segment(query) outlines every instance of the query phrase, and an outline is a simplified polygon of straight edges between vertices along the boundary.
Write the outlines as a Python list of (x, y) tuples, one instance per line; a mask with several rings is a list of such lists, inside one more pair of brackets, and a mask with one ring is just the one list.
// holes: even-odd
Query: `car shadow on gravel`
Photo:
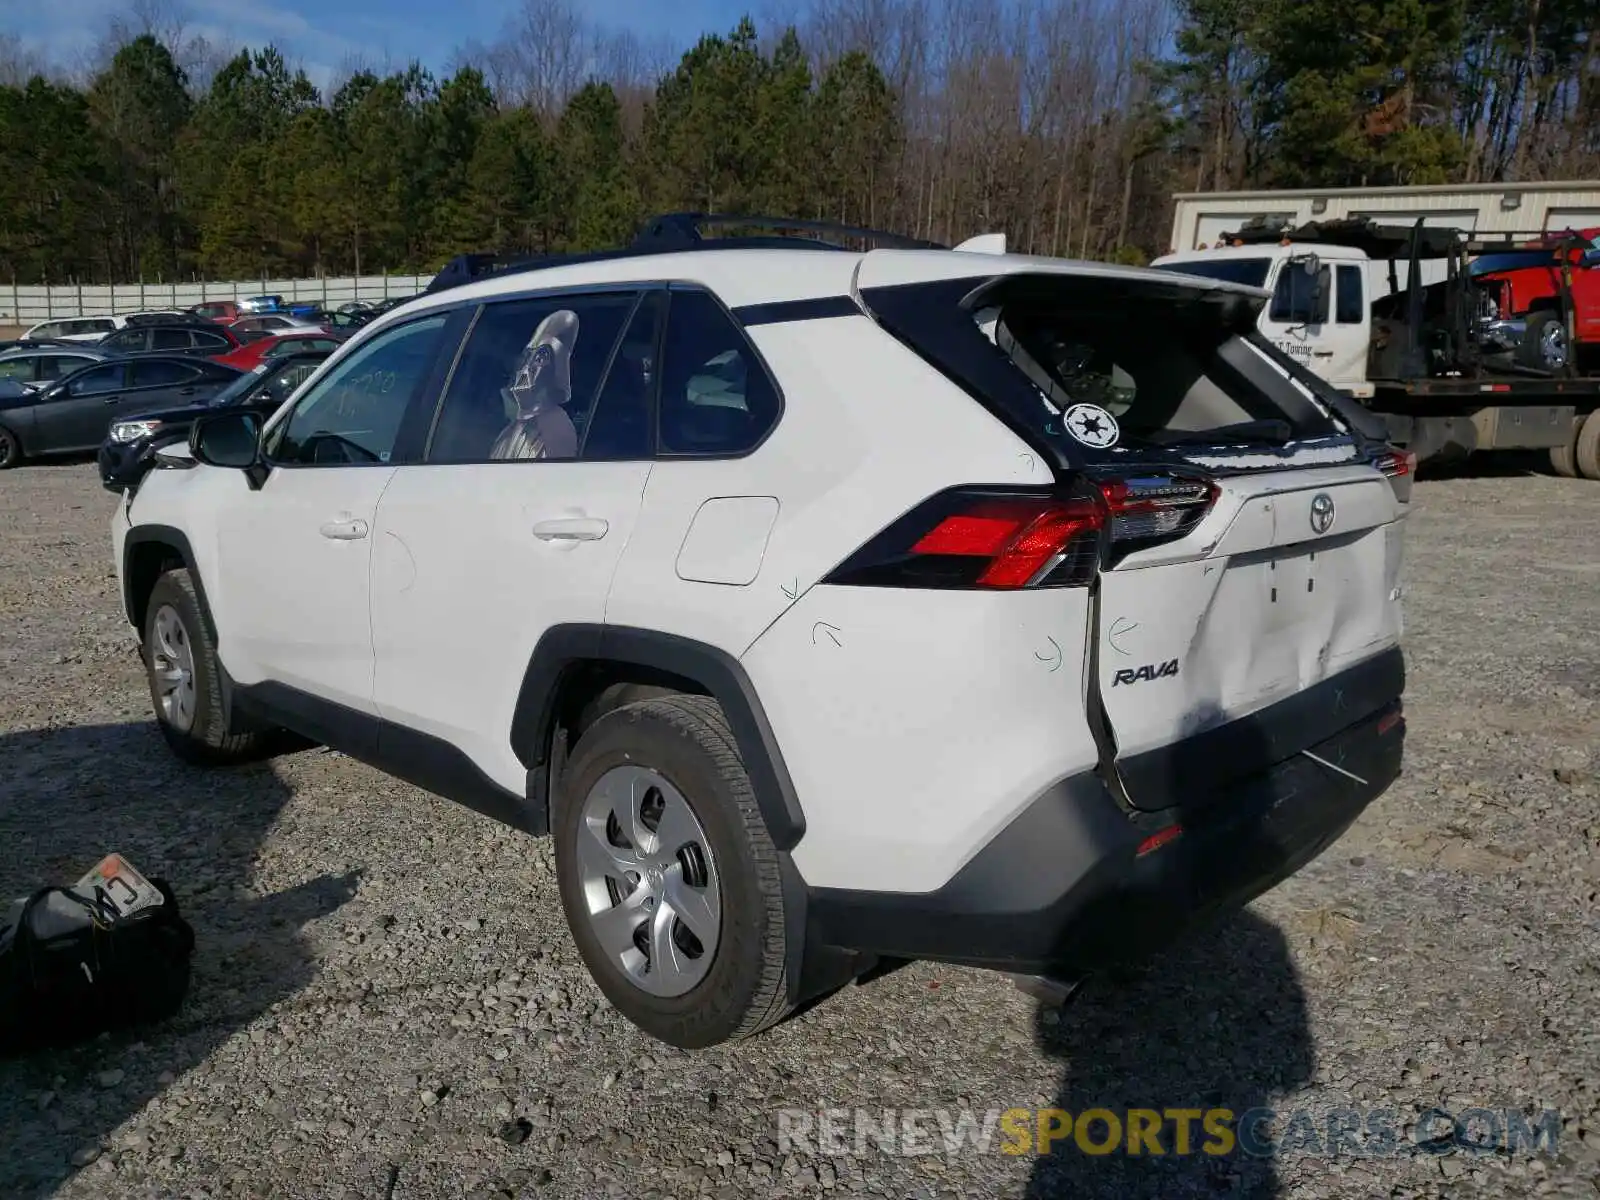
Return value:
[[(183, 1145), (166, 1142), (152, 1099), (274, 1006), (293, 997), (315, 974), (314, 957), (301, 935), (301, 926), (338, 908), (354, 892), (354, 877), (327, 875), (263, 896), (252, 885), (257, 852), (291, 794), (268, 762), (219, 772), (187, 767), (171, 756), (151, 722), (22, 731), (0, 735), (0, 758), (7, 780), (0, 798), (0, 896), (7, 900), (48, 883), (71, 883), (109, 851), (119, 851), (148, 876), (166, 877), (197, 936), (190, 990), (181, 1011), (160, 1025), (0, 1062), (0, 1190), (8, 1196), (49, 1196), (77, 1168), (100, 1176), (100, 1194), (128, 1194), (155, 1159), (184, 1155)], [(215, 1098), (211, 1108), (221, 1117), (245, 1098)], [(148, 1116), (113, 1138), (120, 1126), (143, 1113)], [(209, 1174), (204, 1165), (188, 1164), (189, 1173)]]
[[(1276, 1166), (1263, 1140), (1251, 1139), (1246, 1150), (1207, 1134), (1202, 1113), (1230, 1109), (1237, 1130), (1252, 1110), (1268, 1109), (1311, 1079), (1315, 1060), (1304, 995), (1281, 931), (1246, 909), (1118, 980), (1090, 981), (1064, 1010), (1041, 1006), (1035, 1028), (1041, 1050), (1069, 1063), (1055, 1105), (1077, 1119), (1089, 1109), (1109, 1110), (1121, 1124), (1121, 1139), (1112, 1153), (1093, 1153), (1109, 1139), (1103, 1115), (1087, 1127), (1089, 1153), (1069, 1135), (1036, 1161), (1027, 1193), (1031, 1200), (1086, 1200), (1090, 1197), (1273, 1197), (1281, 1192)], [(1162, 1114), (1158, 1143), (1164, 1153), (1127, 1154), (1128, 1112), (1134, 1108)], [(1174, 1110), (1191, 1110), (1189, 1153), (1178, 1153)], [(1265, 1139), (1273, 1126), (1249, 1122)], [(1208, 1145), (1231, 1153), (1206, 1152)]]

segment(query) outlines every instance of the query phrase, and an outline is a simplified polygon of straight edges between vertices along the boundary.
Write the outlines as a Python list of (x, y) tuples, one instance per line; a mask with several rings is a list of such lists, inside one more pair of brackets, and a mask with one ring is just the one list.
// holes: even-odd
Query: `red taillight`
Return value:
[(1143, 857), (1155, 851), (1177, 839), (1183, 833), (1181, 825), (1170, 825), (1145, 839), (1141, 842), (1136, 851), (1136, 857)]
[(1374, 464), (1390, 481), (1397, 499), (1402, 503), (1409, 503), (1411, 496), (1411, 485), (1417, 469), (1417, 456), (1414, 452), (1394, 450), (1378, 458)]
[(1183, 536), (1206, 514), (1216, 493), (1210, 482), (1161, 476), (1115, 479), (1096, 483), (1092, 490), (1073, 496), (960, 489), (933, 497), (868, 543), (826, 579), (831, 584), (1011, 590), (1034, 587), (1084, 587), (1093, 581), (1107, 547), (1119, 552)]
[(1092, 544), (1078, 549), (1089, 549), (1086, 575), (1093, 577), (1092, 545), (1105, 519), (1100, 507), (1088, 501), (1074, 501), (1005, 499), (983, 501), (946, 517), (910, 548), (913, 555), (970, 557), (988, 560), (973, 581), (979, 587), (1015, 589), (1041, 580), (1071, 556), (1079, 539), (1086, 539)]
[(1166, 476), (1112, 480), (1101, 483), (1100, 490), (1110, 516), (1113, 539), (1119, 542), (1142, 542), (1170, 540), (1184, 535), (1206, 514), (1215, 498), (1217, 489), (1212, 482)]

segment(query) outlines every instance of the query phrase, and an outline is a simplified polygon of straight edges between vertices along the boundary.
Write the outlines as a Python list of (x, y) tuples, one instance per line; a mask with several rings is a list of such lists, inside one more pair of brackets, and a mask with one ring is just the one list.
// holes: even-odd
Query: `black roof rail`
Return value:
[[(649, 218), (640, 228), (632, 242), (625, 248), (582, 253), (510, 256), (486, 252), (463, 254), (447, 262), (423, 292), (427, 295), (485, 278), (566, 265), (639, 256), (710, 249), (793, 249), (846, 250), (833, 238), (865, 241), (888, 248), (947, 249), (943, 244), (880, 230), (822, 221), (752, 215), (688, 213), (672, 213)], [(774, 236), (744, 236), (704, 237), (700, 232), (705, 226), (773, 231)], [(781, 230), (814, 235), (809, 237), (782, 236)]]

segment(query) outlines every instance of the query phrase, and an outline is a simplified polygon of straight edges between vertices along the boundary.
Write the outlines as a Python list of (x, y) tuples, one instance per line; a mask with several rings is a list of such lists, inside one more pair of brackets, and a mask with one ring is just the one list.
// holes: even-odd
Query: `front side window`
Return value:
[(776, 421), (780, 405), (777, 390), (738, 326), (714, 298), (705, 292), (686, 291), (672, 294), (662, 355), (658, 425), (659, 447), (662, 454), (705, 455), (735, 455), (745, 453), (760, 442)]
[(636, 293), (623, 292), (586, 296), (545, 297), (488, 304), (479, 315), (454, 372), (430, 442), (428, 461), (438, 463), (575, 458), (616, 340), (635, 305)]
[(104, 344), (109, 348), (119, 351), (136, 351), (145, 349), (147, 331), (140, 329), (127, 329), (108, 337)]
[(1321, 266), (1314, 274), (1305, 270), (1303, 262), (1292, 260), (1284, 264), (1276, 283), (1269, 314), (1272, 321), (1300, 325), (1324, 324), (1327, 320), (1331, 287), (1331, 270), (1326, 266)]
[(86, 396), (110, 393), (120, 390), (123, 385), (124, 367), (119, 363), (88, 370), (76, 375), (68, 386), (71, 396)]
[(65, 328), (64, 323), (59, 322), (39, 325), (29, 332), (30, 337), (42, 339), (58, 338), (65, 335)]
[(40, 377), (38, 373), (38, 360), (33, 358), (18, 358), (0, 361), (0, 379), (8, 379), (24, 383), (33, 382)]
[(437, 314), (388, 330), (349, 356), (299, 401), (287, 419), (272, 428), (266, 447), (267, 458), (279, 465), (346, 465), (388, 462), (392, 459), (407, 405), (430, 371), (447, 317)]

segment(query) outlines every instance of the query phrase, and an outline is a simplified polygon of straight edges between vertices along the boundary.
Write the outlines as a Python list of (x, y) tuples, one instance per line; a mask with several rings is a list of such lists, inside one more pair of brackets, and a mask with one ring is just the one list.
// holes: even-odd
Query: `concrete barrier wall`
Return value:
[(278, 279), (217, 282), (157, 283), (104, 286), (0, 284), (0, 325), (30, 326), (38, 322), (61, 317), (107, 315), (154, 309), (184, 309), (204, 301), (231, 300), (262, 294), (277, 294), (292, 302), (316, 302), (331, 307), (354, 300), (377, 301), (393, 296), (411, 296), (431, 282), (432, 276), (375, 275), (371, 276), (292, 280)]

